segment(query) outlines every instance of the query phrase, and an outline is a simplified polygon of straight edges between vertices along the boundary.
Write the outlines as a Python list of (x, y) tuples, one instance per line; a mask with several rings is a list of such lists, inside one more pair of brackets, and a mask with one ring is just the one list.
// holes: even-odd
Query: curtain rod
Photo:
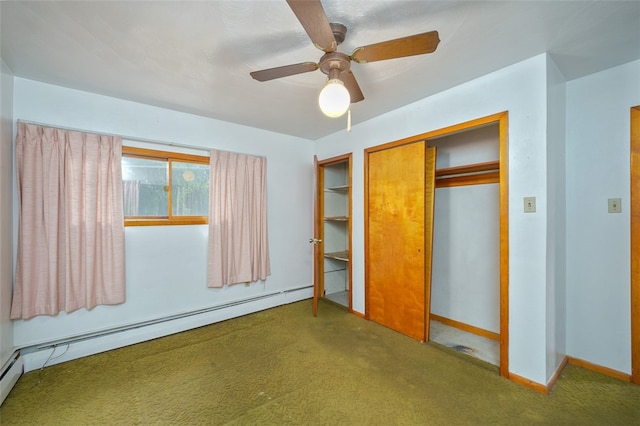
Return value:
[(30, 124), (39, 126), (71, 131), (96, 134), (104, 136), (121, 137), (122, 139), (131, 141), (172, 146), (179, 148), (185, 148), (198, 150), (208, 152), (214, 148), (208, 148), (200, 146), (196, 146), (156, 140), (113, 134), (103, 132), (99, 132), (82, 129), (53, 125), (31, 121), (19, 119), (16, 121), (20, 123)]

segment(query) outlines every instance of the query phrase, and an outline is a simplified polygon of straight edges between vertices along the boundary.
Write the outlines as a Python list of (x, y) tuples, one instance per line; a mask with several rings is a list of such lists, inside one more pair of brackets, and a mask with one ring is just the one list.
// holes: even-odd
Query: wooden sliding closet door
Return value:
[(366, 314), (369, 319), (413, 338), (423, 341), (427, 340), (430, 279), (435, 157), (435, 148), (427, 148), (424, 141), (367, 151), (367, 203), (366, 256)]

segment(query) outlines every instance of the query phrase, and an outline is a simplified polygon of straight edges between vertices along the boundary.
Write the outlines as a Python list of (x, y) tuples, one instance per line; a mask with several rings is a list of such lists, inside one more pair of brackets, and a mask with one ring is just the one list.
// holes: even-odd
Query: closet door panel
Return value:
[(368, 211), (367, 282), (368, 290), (367, 311), (369, 319), (419, 340), (425, 340), (426, 314), (425, 247), (425, 142), (418, 142), (368, 153)]

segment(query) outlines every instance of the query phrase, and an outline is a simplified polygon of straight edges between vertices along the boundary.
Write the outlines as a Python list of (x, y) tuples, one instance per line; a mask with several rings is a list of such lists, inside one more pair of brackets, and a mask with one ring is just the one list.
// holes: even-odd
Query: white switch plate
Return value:
[(609, 198), (608, 201), (608, 212), (611, 213), (622, 213), (621, 198)]
[(531, 213), (536, 212), (536, 197), (524, 197), (524, 212), (527, 213)]

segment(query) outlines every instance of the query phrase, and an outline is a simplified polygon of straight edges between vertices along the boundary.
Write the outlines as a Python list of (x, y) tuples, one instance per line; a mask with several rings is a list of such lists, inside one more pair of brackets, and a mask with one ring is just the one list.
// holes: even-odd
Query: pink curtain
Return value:
[(267, 227), (266, 158), (213, 150), (210, 156), (210, 194), (209, 217), (208, 258), (208, 287), (220, 287), (231, 284), (264, 280), (270, 273)]
[(122, 142), (120, 137), (104, 136), (44, 127), (19, 122), (16, 146), (16, 162), (19, 203), (19, 227), (16, 278), (13, 294), (11, 319), (27, 319), (37, 315), (55, 315), (61, 311), (71, 312), (80, 308), (91, 309), (100, 304), (117, 304), (125, 302), (124, 229), (121, 163)]

